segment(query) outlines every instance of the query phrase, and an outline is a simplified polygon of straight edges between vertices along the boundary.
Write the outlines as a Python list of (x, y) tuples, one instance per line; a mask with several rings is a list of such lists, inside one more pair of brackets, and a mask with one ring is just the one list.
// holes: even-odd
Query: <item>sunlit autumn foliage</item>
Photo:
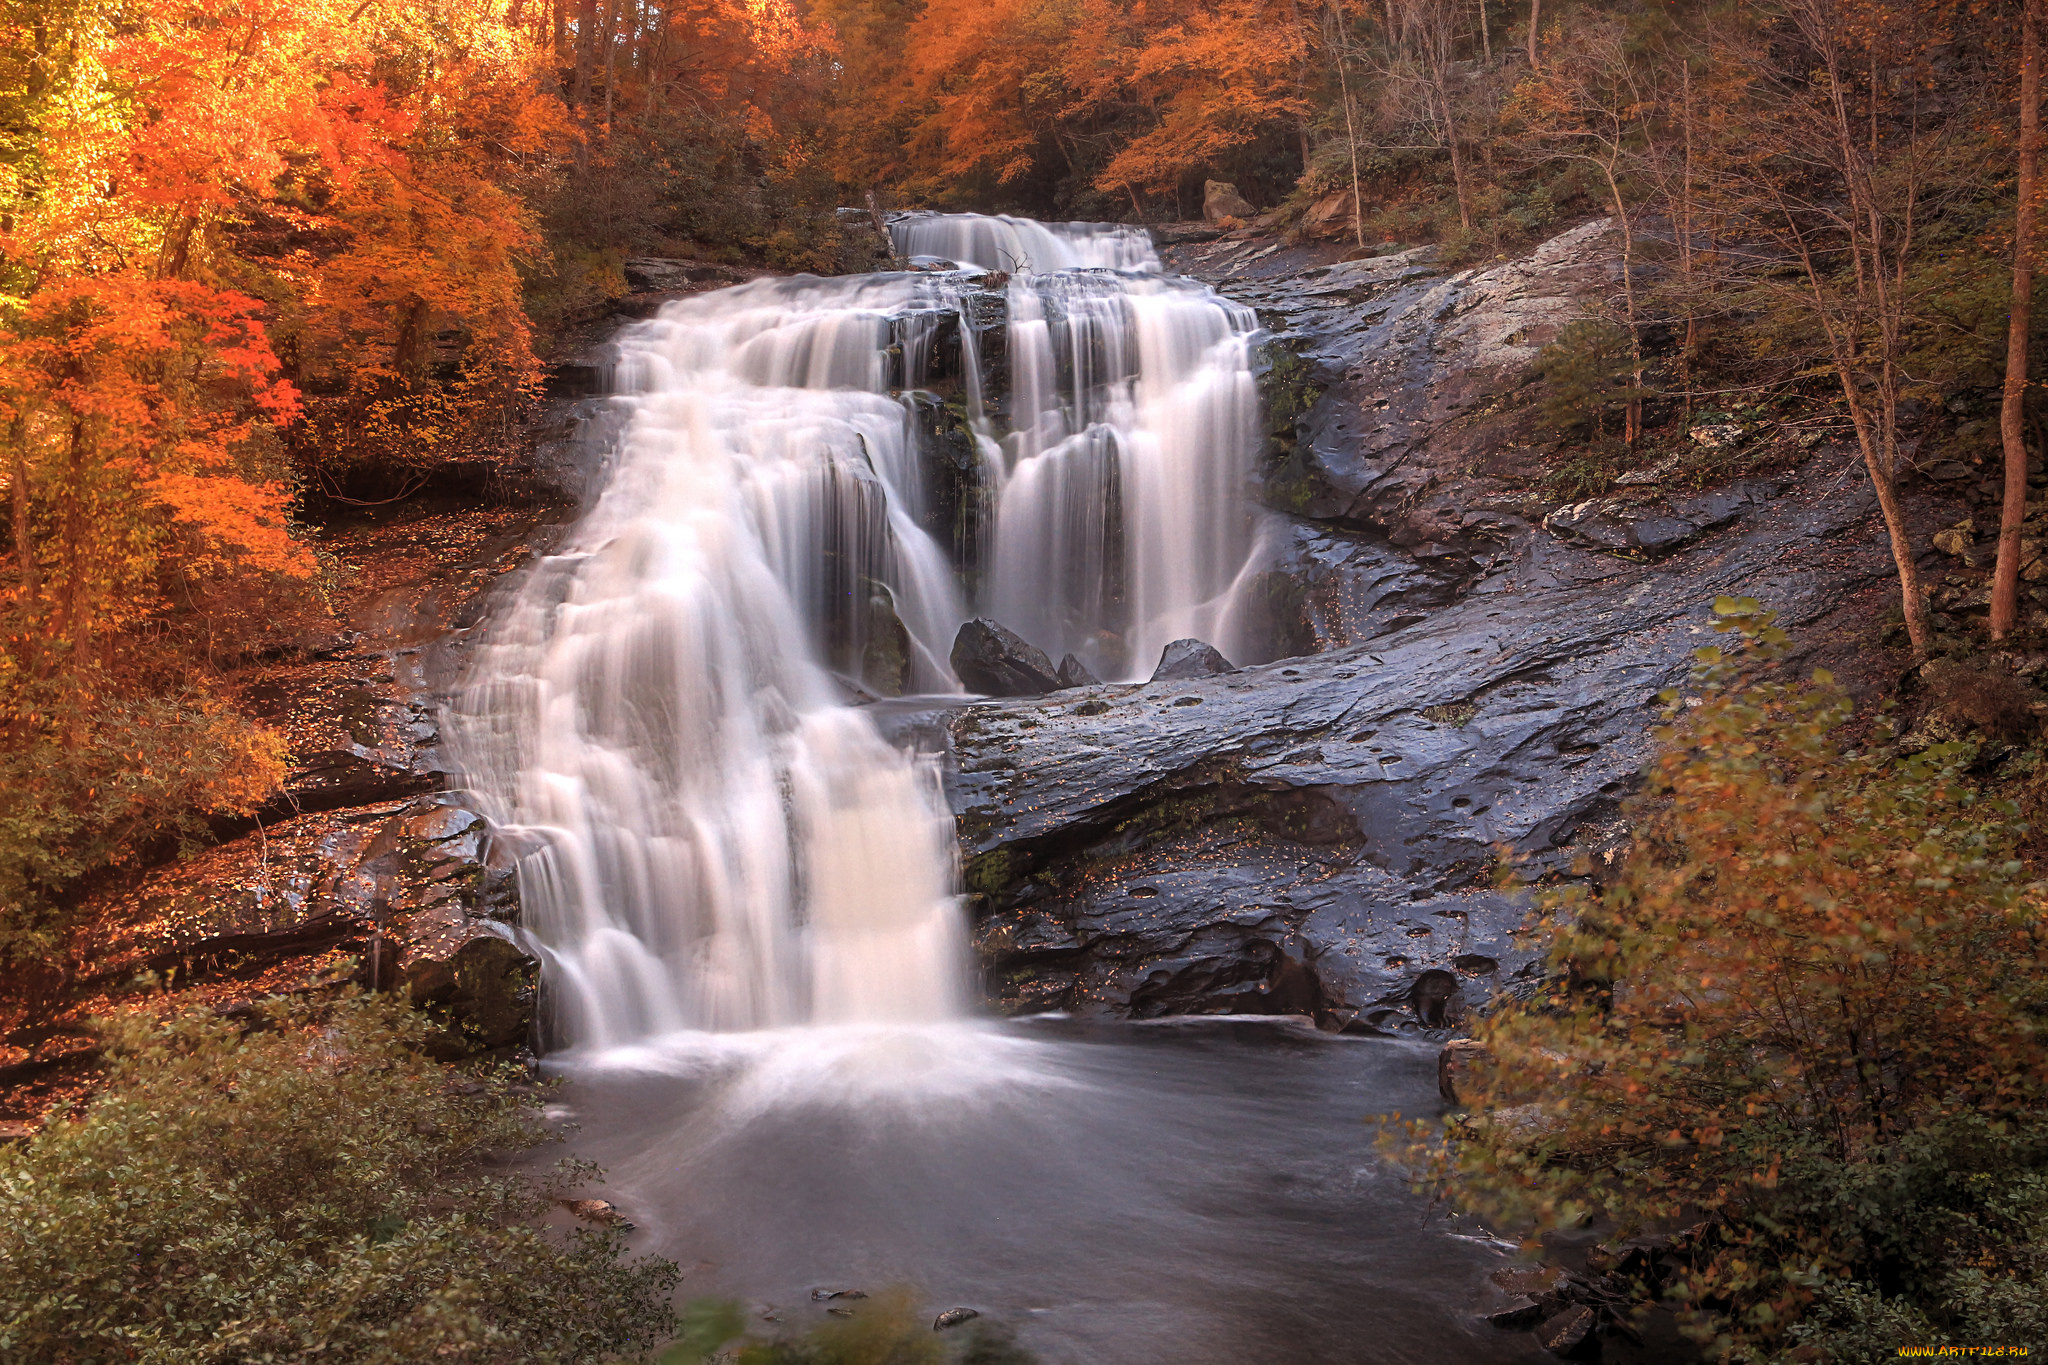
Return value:
[(319, 626), (328, 583), (295, 519), (303, 476), (404, 450), (415, 463), (485, 432), (501, 439), (508, 411), (536, 376), (517, 263), (540, 248), (523, 192), (567, 142), (558, 100), (538, 87), (539, 58), (494, 5), (265, 3), (261, 0), (11, 3), (0, 31), (0, 111), (9, 153), (0, 162), (0, 430), (4, 430), (12, 568), (1, 599), (0, 716), (7, 779), (0, 800), (0, 900), (20, 909), (84, 871), (195, 828), (204, 813), (247, 813), (282, 776), (282, 745), (207, 696), (210, 668)]
[(1309, 109), (1300, 84), (1309, 35), (1299, 7), (1254, 0), (1199, 4), (1176, 0), (933, 0), (907, 31), (908, 93), (920, 110), (909, 147), (928, 179), (979, 180), (999, 186), (1050, 172), (1114, 205), (1120, 199), (1142, 212), (1141, 194), (1171, 198), (1190, 172), (1223, 167), (1228, 155), (1304, 117)]
[(1471, 1112), (1455, 1119), (1434, 1159), (1456, 1195), (1514, 1228), (1555, 1228), (1597, 1215), (1627, 1232), (1695, 1229), (1690, 1259), (1669, 1292), (1697, 1332), (1735, 1360), (1763, 1359), (1805, 1341), (1810, 1359), (1869, 1359), (1869, 1349), (1944, 1340), (1999, 1341), (1999, 1317), (2048, 1288), (2048, 929), (2042, 893), (2017, 856), (2024, 827), (2013, 804), (1984, 796), (1969, 774), (1974, 746), (1942, 743), (1904, 755), (1883, 727), (1858, 744), (1845, 738), (1853, 708), (1824, 673), (1802, 684), (1758, 672), (1784, 637), (1751, 599), (1721, 599), (1716, 627), (1736, 633), (1736, 648), (1701, 650), (1703, 693), (1674, 705), (1636, 815), (1634, 851), (1618, 881), (1595, 894), (1578, 885), (1546, 894), (1538, 928), (1548, 939), (1549, 986), (1485, 1020), (1477, 1033), (1491, 1057), (1466, 1086)]

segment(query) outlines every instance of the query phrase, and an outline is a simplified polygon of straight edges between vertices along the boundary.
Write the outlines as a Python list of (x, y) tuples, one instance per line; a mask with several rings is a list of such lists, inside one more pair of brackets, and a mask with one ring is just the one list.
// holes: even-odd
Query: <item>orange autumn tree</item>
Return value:
[(511, 447), (510, 424), (540, 378), (521, 274), (546, 256), (533, 201), (551, 185), (572, 143), (572, 126), (560, 102), (542, 90), (546, 52), (507, 20), (500, 0), (388, 0), (351, 10), (350, 37), (361, 50), (321, 94), (357, 147), (297, 160), (242, 233), (251, 255), (283, 276), (303, 278), (278, 326), (307, 402), (309, 420), (294, 433), (294, 448), (331, 493), (364, 471), (383, 485), (405, 485), (451, 459), (493, 460)]
[[(320, 564), (291, 521), (297, 489), (285, 437), (304, 428), (301, 384), (311, 375), (314, 406), (353, 403), (372, 439), (405, 425), (415, 447), (513, 401), (534, 370), (519, 294), (518, 253), (535, 248), (517, 200), (519, 174), (543, 176), (561, 123), (534, 87), (532, 45), (508, 36), (496, 6), (211, 0), (4, 0), (0, 23), (0, 429), (7, 431), (8, 575), (0, 589), (0, 937), (35, 937), (51, 892), (82, 872), (198, 828), (201, 815), (252, 811), (282, 777), (283, 743), (208, 694), (208, 671), (256, 645), (292, 638), (324, 615)], [(455, 357), (404, 385), (407, 325)]]
[(964, 180), (998, 190), (1032, 179), (1058, 178), (1068, 199), (1080, 196), (1100, 213), (1120, 200), (1142, 215), (1144, 196), (1173, 196), (1189, 178), (1223, 169), (1229, 156), (1298, 119), (1306, 110), (1297, 82), (1307, 37), (1299, 9), (1273, 0), (1231, 0), (1200, 4), (1182, 0), (933, 0), (910, 30), (909, 90), (920, 112), (908, 151), (940, 181)]
[(1291, 125), (1307, 115), (1309, 105), (1298, 87), (1298, 73), (1308, 51), (1307, 32), (1297, 11), (1271, 0), (1219, 0), (1196, 6), (1141, 6), (1133, 18), (1147, 32), (1145, 41), (1127, 45), (1128, 64), (1119, 74), (1122, 83), (1145, 105), (1150, 126), (1122, 147), (1094, 179), (1098, 188), (1128, 188), (1168, 195), (1191, 170), (1222, 167), (1225, 157), (1277, 127)]

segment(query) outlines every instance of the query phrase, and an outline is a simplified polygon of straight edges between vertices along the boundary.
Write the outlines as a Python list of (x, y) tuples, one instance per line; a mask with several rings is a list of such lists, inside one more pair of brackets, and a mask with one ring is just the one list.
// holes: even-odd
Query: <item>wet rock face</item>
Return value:
[(1876, 618), (1893, 576), (1872, 493), (1848, 450), (1817, 450), (1795, 480), (1659, 497), (1654, 486), (1565, 513), (1530, 487), (1525, 381), (1536, 352), (1612, 274), (1608, 230), (1596, 222), (1506, 267), (1446, 276), (1421, 251), (1224, 284), (1286, 338), (1289, 354), (1268, 367), (1270, 456), (1262, 494), (1284, 516), (1254, 587), (1269, 661), (1231, 672), (972, 704), (951, 719), (948, 779), (988, 991), (1000, 1007), (1142, 1017), (1173, 1012), (1306, 1012), (1328, 1027), (1448, 1029), (1533, 965), (1518, 929), (1527, 904), (1495, 886), (1496, 848), (1510, 848), (1524, 878), (1611, 863), (1625, 845), (1617, 813), (1646, 757), (1661, 690), (1684, 683), (1716, 594), (1752, 594), (1779, 611), (1805, 648), (1824, 649), (1840, 621)]
[(1736, 541), (1657, 566), (1613, 560), (1591, 567), (1533, 557), (1423, 621), (1366, 645), (1168, 685), (1113, 685), (969, 707), (952, 722), (950, 794), (961, 821), (968, 888), (977, 898), (977, 938), (997, 1000), (1015, 1009), (1068, 1008), (1112, 1013), (1268, 1011), (1283, 990), (1330, 1024), (1447, 1026), (1530, 962), (1513, 933), (1525, 909), (1491, 884), (1495, 847), (1511, 846), (1529, 877), (1614, 852), (1614, 813), (1645, 756), (1659, 691), (1684, 681), (1715, 594), (1757, 592), (1800, 627), (1860, 593), (1881, 594), (1890, 567), (1861, 488), (1777, 498)]
[(155, 870), (100, 911), (115, 926), (90, 968), (99, 981), (116, 983), (146, 971), (188, 979), (254, 978), (283, 962), (333, 953), (358, 957), (365, 982), (385, 989), (413, 986), (415, 1000), (432, 1004), (447, 1033), (443, 1050), (452, 1055), (524, 1044), (530, 1026), (535, 963), (510, 940), (518, 915), (514, 849), (493, 838), (485, 818), (448, 797), (431, 797), (302, 816)]

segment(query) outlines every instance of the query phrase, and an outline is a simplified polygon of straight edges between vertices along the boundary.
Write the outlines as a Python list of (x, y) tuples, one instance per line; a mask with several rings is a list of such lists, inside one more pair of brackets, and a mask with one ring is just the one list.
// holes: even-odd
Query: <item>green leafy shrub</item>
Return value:
[(2044, 1257), (2048, 1257), (2048, 942), (2042, 891), (2017, 856), (2025, 827), (2012, 803), (1986, 796), (1969, 776), (1974, 746), (1944, 743), (1907, 758), (1844, 741), (1853, 706), (1824, 673), (1802, 685), (1761, 671), (1785, 639), (1752, 599), (1718, 600), (1716, 628), (1739, 634), (1737, 650), (1700, 650), (1702, 694), (1686, 705), (1675, 693), (1645, 793), (1633, 807), (1634, 851), (1613, 886), (1552, 888), (1537, 919), (1549, 943), (1550, 987), (1532, 999), (1505, 1006), (1478, 1030), (1489, 1060), (1461, 1090), (1473, 1103), (1438, 1147), (1416, 1147), (1469, 1205), (1521, 1227), (1554, 1228), (1602, 1215), (1625, 1232), (1693, 1228), (1686, 1263), (1663, 1288), (1695, 1334), (1726, 1360), (1866, 1360), (1908, 1344), (1998, 1344), (2041, 1317)]
[[(673, 1265), (653, 1259), (626, 1260), (619, 1230), (552, 1232), (539, 1222), (557, 1188), (490, 1164), (494, 1158), (541, 1142), (532, 1100), (508, 1072), (458, 1073), (421, 1054), (430, 1024), (391, 998), (350, 997), (330, 1007), (267, 1005), (256, 1033), (204, 1015), (108, 1024), (108, 1088), (82, 1113), (60, 1114), (32, 1141), (0, 1151), (0, 1357), (14, 1365), (225, 1365), (229, 1362), (333, 1362), (337, 1365), (415, 1365), (423, 1360), (581, 1362), (625, 1358), (673, 1336)], [(560, 1178), (589, 1179), (588, 1168), (561, 1167)]]

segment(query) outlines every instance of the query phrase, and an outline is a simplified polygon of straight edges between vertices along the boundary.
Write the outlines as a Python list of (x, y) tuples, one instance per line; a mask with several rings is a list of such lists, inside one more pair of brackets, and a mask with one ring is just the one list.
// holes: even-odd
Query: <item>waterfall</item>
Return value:
[(896, 249), (901, 255), (938, 257), (973, 270), (1039, 274), (1095, 268), (1157, 272), (1161, 263), (1145, 230), (1117, 225), (1085, 223), (1048, 224), (1006, 216), (917, 214), (900, 215), (890, 227)]
[(1147, 678), (1168, 642), (1192, 635), (1242, 659), (1234, 593), (1252, 550), (1255, 522), (1245, 486), (1259, 435), (1259, 400), (1248, 351), (1254, 315), (1185, 280), (1086, 271), (1014, 278), (1007, 284), (1010, 393), (985, 611), (1057, 658), (1071, 651), (1103, 678)]
[(768, 280), (674, 302), (618, 339), (622, 429), (603, 494), (494, 620), (448, 721), (449, 741), (476, 797), (507, 838), (536, 849), (519, 866), (528, 925), (547, 958), (550, 1026), (557, 1038), (600, 1049), (668, 1032), (944, 1019), (965, 1005), (966, 957), (952, 831), (932, 759), (895, 750), (856, 701), (879, 694), (959, 691), (946, 657), (963, 620), (988, 613), (1057, 657), (1073, 651), (1104, 677), (1146, 677), (1168, 640), (1191, 634), (1234, 649), (1234, 600), (1257, 532), (1244, 488), (1260, 425), (1248, 349), (1255, 318), (1200, 286), (1163, 275), (1145, 234), (1128, 228), (921, 214), (894, 223), (897, 250), (957, 266), (852, 278)]

